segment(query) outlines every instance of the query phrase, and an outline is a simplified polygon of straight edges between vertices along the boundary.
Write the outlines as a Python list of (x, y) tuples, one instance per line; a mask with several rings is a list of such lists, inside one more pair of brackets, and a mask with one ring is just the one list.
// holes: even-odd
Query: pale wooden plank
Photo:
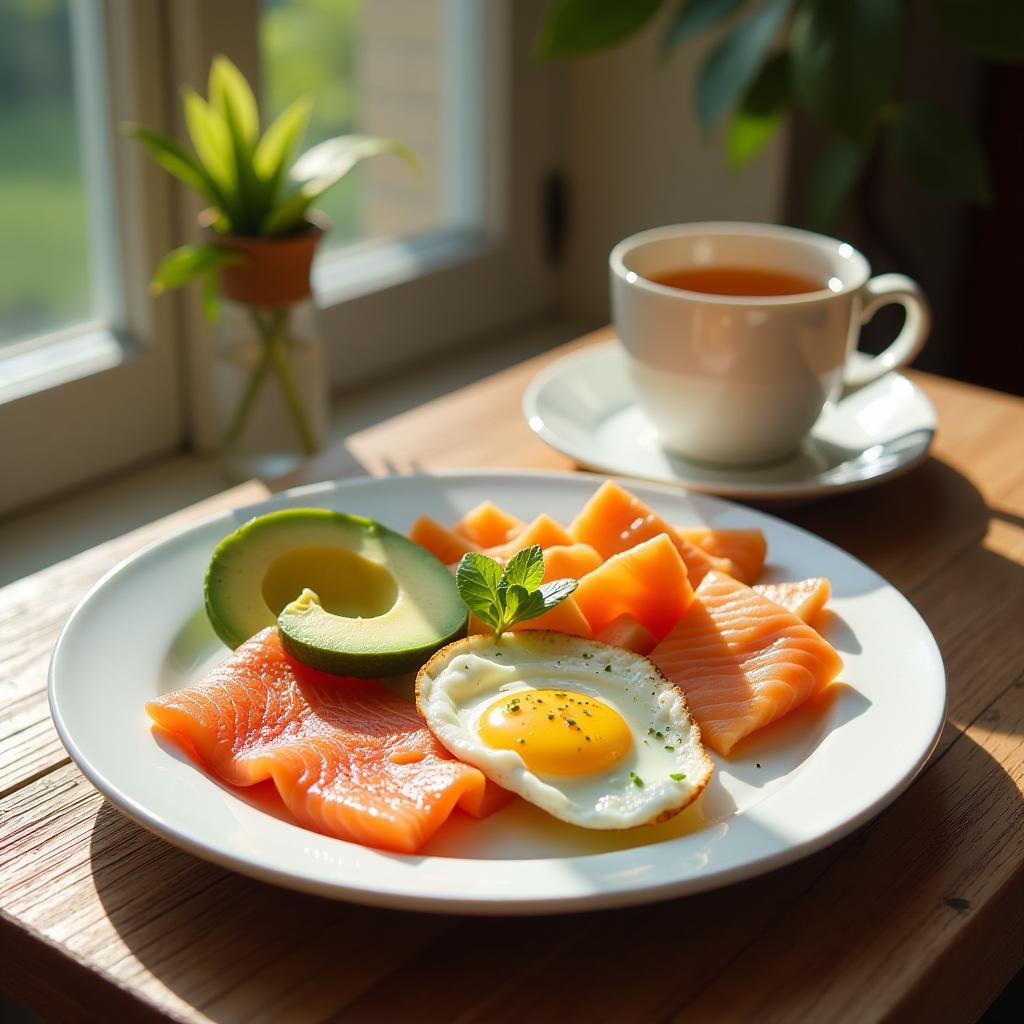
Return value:
[[(859, 835), (846, 856), (822, 875), (770, 928), (756, 937), (747, 954), (728, 967), (694, 1000), (683, 1005), (674, 1020), (787, 1022), (795, 1020), (863, 1021), (883, 1019), (898, 1012), (906, 1020), (972, 1021), (1019, 967), (1024, 944), (1024, 851), (1020, 839), (1024, 816), (1024, 678), (1013, 685), (937, 760), (908, 794)], [(926, 1008), (941, 1012), (935, 1018), (917, 1014)]]
[(0, 778), (0, 796), (63, 761), (66, 757), (51, 723), (46, 702), (46, 678), (51, 650), (67, 617), (88, 589), (117, 563), (148, 544), (222, 510), (263, 499), (269, 492), (266, 486), (254, 480), (186, 508), (8, 586), (0, 590)]
[[(140, 994), (181, 1015), (192, 1005), (223, 1019), (244, 1019), (272, 996), (264, 984), (270, 970), (275, 988), (298, 1007), (309, 1007), (309, 1020), (352, 999), (358, 1016), (383, 1012), (397, 989), (440, 973), (443, 959), (458, 948), (466, 1012), (491, 1016), (499, 1003), (541, 1014), (524, 993), (532, 976), (548, 992), (550, 964), (561, 960), (594, 968), (596, 977), (608, 976), (619, 962), (640, 961), (633, 1000), (653, 1016), (677, 1006), (683, 991), (695, 994), (762, 928), (766, 928), (828, 866), (859, 859), (859, 850), (842, 845), (771, 876), (769, 887), (760, 881), (660, 907), (532, 922), (468, 922), (432, 952), (434, 917), (396, 915), (399, 929), (411, 933), (406, 954), (383, 938), (362, 952), (376, 957), (377, 981), (357, 972), (327, 988), (310, 964), (323, 966), (289, 908), (293, 899), (317, 925), (307, 934), (311, 943), (322, 935), (352, 927), (333, 915), (351, 910), (303, 897), (290, 897), (199, 862), (154, 839), (104, 805), (72, 765), (19, 790), (0, 809), (0, 885), (9, 919), (102, 972), (125, 991)], [(933, 604), (932, 625), (947, 653), (953, 722), (973, 721), (1005, 690), (1015, 668), (1024, 662), (1024, 644), (1013, 599), (992, 612), (978, 596), (987, 584), (1011, 599), (1010, 579), (993, 574), (992, 558), (1021, 573), (1006, 556), (1024, 555), (1020, 532), (1002, 531), (985, 546), (970, 551), (927, 586), (945, 600)], [(657, 983), (681, 917), (700, 934), (699, 951), (683, 964), (671, 957), (673, 985), (667, 989)], [(499, 944), (534, 941), (530, 964), (518, 964), (512, 974), (497, 953)], [(258, 942), (224, 954), (236, 933), (258, 936)], [(569, 1013), (569, 1003), (549, 995), (547, 1004)], [(960, 732), (951, 726), (942, 746), (955, 745)], [(253, 962), (263, 964), (257, 984), (249, 974)], [(584, 1008), (597, 997), (576, 993)], [(431, 941), (417, 941), (427, 925)], [(389, 975), (401, 969), (401, 985)], [(958, 597), (958, 580), (969, 588)]]
[[(29, 935), (103, 977), (110, 986), (157, 1006), (177, 1019), (195, 1021), (319, 1020), (351, 1001), (393, 967), (451, 929), (456, 919), (358, 908), (265, 885), (198, 860), (158, 840), (108, 806), (72, 764), (16, 791), (0, 804), (0, 891), (4, 892), (0, 942)], [(51, 978), (39, 974), (26, 988), (42, 1013), (59, 1005), (59, 995), (50, 991)], [(80, 1019), (107, 1019), (105, 1002)], [(9, 979), (6, 965), (0, 961), (0, 978)]]
[[(770, 900), (756, 883), (661, 907), (535, 922), (470, 922), (399, 914), (383, 933), (333, 914), (352, 909), (283, 893), (205, 865), (158, 842), (105, 806), (71, 765), (32, 779), (32, 751), (48, 742), (42, 720), (27, 716), (27, 726), (0, 739), (0, 752), (16, 752), (15, 784), (24, 787), (0, 803), (0, 949), (36, 949), (38, 955), (3, 958), (6, 984), (16, 964), (19, 986), (29, 972), (52, 1010), (80, 1020), (67, 1006), (89, 1006), (96, 993), (109, 992), (105, 1006), (170, 1011), (177, 1019), (271, 1019), (295, 1007), (298, 1021), (340, 1015), (361, 1020), (399, 1004), (429, 1020), (435, 1002), (447, 1019), (483, 1010), (549, 1020), (589, 1006), (594, 1019), (629, 1019), (638, 1006), (660, 1015), (716, 987), (724, 965), (735, 957), (734, 973), (761, 956), (757, 937), (788, 907), (828, 905), (800, 893), (857, 868), (857, 838), (773, 876)], [(922, 377), (945, 422), (935, 461), (900, 483), (786, 515), (838, 540), (848, 531), (857, 552), (901, 585), (924, 612), (946, 654), (951, 684), (951, 719), (937, 766), (962, 750), (959, 731), (1005, 690), (1008, 673), (1021, 664), (1019, 626), (1021, 538), (1019, 511), (1024, 505), (1019, 444), (1022, 404), (991, 393)], [(466, 465), (564, 465), (520, 422), (520, 390), (550, 354), (350, 439), (351, 450), (376, 473)], [(944, 991), (938, 965), (955, 956), (979, 1009), (995, 994), (1012, 958), (992, 956), (992, 938), (1003, 940), (996, 952), (1021, 949), (1020, 914), (1008, 921), (999, 906), (1017, 907), (1022, 877), (1019, 840), (987, 873), (969, 913), (986, 918), (985, 929), (948, 930), (922, 953), (920, 973), (902, 991), (896, 981), (876, 997), (886, 1013), (927, 1008), (927, 992)], [(565, 979), (618, 977), (615, 970), (633, 955), (637, 933), (644, 937), (645, 964), (635, 985), (566, 988)], [(953, 855), (964, 857), (998, 832), (987, 812), (950, 834)], [(346, 971), (299, 940), (283, 947), (270, 933), (283, 917), (282, 933), (295, 941), (308, 917), (315, 921), (310, 937), (347, 950)], [(699, 921), (705, 953), (682, 965), (674, 955), (678, 921)], [(998, 701), (990, 715), (1002, 715), (999, 728), (976, 734), (977, 743), (1018, 772), (1020, 755), (1000, 753), (999, 729), (1009, 720)], [(442, 970), (448, 948), (455, 951), (462, 986), (453, 989)], [(529, 964), (509, 963), (502, 936), (530, 951)], [(990, 789), (972, 777), (964, 783), (977, 805), (989, 806)], [(566, 994), (566, 999), (534, 1000), (530, 978)], [(823, 991), (844, 980), (839, 961), (819, 975)], [(873, 827), (897, 814), (929, 778), (934, 768)], [(409, 982), (420, 983), (415, 1001), (388, 1003)], [(908, 894), (905, 918), (922, 913), (925, 901)], [(869, 907), (872, 892), (853, 888), (847, 899)], [(656, 987), (667, 976), (681, 979), (664, 998)], [(369, 941), (345, 948), (344, 940), (361, 929)], [(935, 878), (911, 874), (925, 894)], [(862, 932), (866, 963), (877, 946)], [(331, 476), (329, 456), (311, 473)], [(265, 940), (259, 948), (246, 942), (254, 930)], [(59, 748), (37, 762), (46, 772)], [(20, 690), (22, 702), (41, 689)], [(584, 988), (582, 1004), (567, 997)]]

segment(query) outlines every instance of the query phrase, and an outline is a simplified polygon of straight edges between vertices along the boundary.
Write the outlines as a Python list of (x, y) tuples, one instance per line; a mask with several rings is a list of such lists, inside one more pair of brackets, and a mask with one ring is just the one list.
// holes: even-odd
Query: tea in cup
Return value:
[[(913, 360), (927, 339), (931, 319), (929, 307), (916, 282), (901, 274), (872, 275), (866, 258), (847, 243), (807, 231), (767, 224), (723, 222), (670, 226), (642, 232), (620, 242), (609, 254), (613, 319), (626, 352), (637, 400), (654, 423), (664, 448), (694, 460), (734, 465), (763, 463), (787, 457), (797, 451), (827, 403), (836, 399), (844, 387), (862, 386)], [(898, 336), (881, 354), (866, 362), (851, 363), (861, 327), (883, 304), (902, 304), (907, 315)]]

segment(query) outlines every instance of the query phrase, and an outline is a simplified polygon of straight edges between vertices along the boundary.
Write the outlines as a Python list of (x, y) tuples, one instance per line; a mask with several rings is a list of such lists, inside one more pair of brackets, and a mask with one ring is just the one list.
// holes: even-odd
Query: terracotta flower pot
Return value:
[(268, 239), (222, 234), (211, 227), (215, 211), (205, 211), (200, 220), (208, 243), (240, 254), (242, 262), (220, 269), (218, 283), (221, 297), (215, 383), (217, 410), (222, 432), (222, 454), (231, 477), (274, 476), (291, 469), (298, 460), (319, 450), (325, 436), (328, 402), (324, 347), (318, 332), (310, 285), (310, 268), (317, 246), (325, 233), (326, 219), (317, 217), (303, 230), (284, 237)]
[(244, 258), (244, 262), (222, 268), (218, 274), (221, 295), (243, 305), (262, 308), (290, 306), (311, 296), (310, 271), (315, 252), (328, 226), (326, 218), (313, 213), (306, 230), (275, 238), (261, 238), (219, 233), (212, 228), (213, 211), (205, 211), (199, 216), (206, 240), (209, 244), (238, 253)]

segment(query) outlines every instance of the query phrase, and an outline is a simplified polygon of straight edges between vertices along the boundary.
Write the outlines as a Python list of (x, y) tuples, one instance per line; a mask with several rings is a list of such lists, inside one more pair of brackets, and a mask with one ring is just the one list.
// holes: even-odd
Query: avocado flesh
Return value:
[[(321, 509), (295, 509), (257, 517), (223, 540), (213, 555), (205, 582), (207, 614), (219, 636), (233, 648), (276, 620), (284, 646), (296, 659), (325, 672), (366, 677), (397, 674), (417, 669), (437, 648), (465, 634), (467, 614), (450, 571), (431, 554), (401, 535), (369, 519)], [(296, 599), (308, 589), (316, 599)]]

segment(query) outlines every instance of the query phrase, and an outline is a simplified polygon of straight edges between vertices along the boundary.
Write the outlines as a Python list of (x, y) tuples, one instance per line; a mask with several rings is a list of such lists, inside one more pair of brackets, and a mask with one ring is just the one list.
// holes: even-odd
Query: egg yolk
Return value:
[(627, 754), (632, 744), (632, 734), (625, 720), (610, 706), (588, 695), (570, 691), (539, 689), (508, 694), (493, 702), (485, 710), (479, 724), (479, 736), (492, 748), (516, 750), (530, 770), (543, 774), (571, 775), (593, 773), (612, 765)]

